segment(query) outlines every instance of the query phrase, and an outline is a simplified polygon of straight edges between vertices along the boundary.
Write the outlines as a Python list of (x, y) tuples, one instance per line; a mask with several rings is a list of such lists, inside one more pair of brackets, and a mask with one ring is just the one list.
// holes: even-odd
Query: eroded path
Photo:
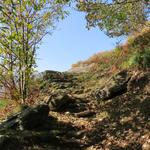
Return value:
[(98, 88), (99, 87), (85, 89), (86, 80), (84, 84), (83, 84), (78, 76), (74, 76), (70, 74), (55, 72), (49, 72), (46, 73), (41, 91), (41, 94), (37, 102), (37, 105), (33, 107), (28, 107), (7, 119), (0, 125), (0, 149), (9, 149), (18, 150), (22, 149), (49, 150), (83, 150), (150, 150), (150, 136), (149, 134), (150, 122), (149, 118), (150, 114), (150, 72), (132, 72), (122, 71), (113, 76), (105, 86)]

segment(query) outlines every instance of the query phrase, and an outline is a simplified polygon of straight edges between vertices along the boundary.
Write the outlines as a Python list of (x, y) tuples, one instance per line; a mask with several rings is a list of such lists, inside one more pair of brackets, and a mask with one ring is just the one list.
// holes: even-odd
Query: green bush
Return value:
[(138, 52), (140, 51), (135, 51), (137, 52), (130, 57), (128, 62), (129, 66), (136, 66), (140, 68), (146, 68), (150, 67), (150, 48), (146, 48), (145, 50)]
[(147, 49), (146, 49), (144, 54), (142, 55), (143, 63), (143, 67), (147, 68), (150, 67), (150, 48), (149, 48)]

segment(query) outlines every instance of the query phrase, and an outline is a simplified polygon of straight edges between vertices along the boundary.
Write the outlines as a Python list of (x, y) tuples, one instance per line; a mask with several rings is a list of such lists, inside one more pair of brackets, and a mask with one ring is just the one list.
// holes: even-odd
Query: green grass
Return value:
[(5, 107), (9, 104), (8, 100), (4, 99), (0, 99), (0, 109), (4, 108)]

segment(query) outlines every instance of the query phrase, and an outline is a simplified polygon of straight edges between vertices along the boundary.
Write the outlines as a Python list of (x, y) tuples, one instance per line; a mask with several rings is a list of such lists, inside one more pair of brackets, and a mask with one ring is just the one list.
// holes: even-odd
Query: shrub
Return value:
[(150, 48), (146, 48), (145, 50), (138, 52), (140, 51), (136, 51), (136, 53), (130, 57), (128, 64), (129, 62), (129, 66), (135, 66), (141, 68), (145, 68), (143, 69), (150, 67)]

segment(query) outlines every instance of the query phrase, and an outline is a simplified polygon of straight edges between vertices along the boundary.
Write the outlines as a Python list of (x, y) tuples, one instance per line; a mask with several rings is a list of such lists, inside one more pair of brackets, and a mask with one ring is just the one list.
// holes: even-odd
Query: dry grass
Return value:
[(94, 55), (88, 59), (84, 61), (80, 61), (72, 66), (72, 68), (74, 68), (83, 66), (90, 66), (90, 64), (94, 64), (90, 67), (89, 71), (94, 73), (98, 71), (102, 70), (102, 71), (107, 69), (110, 73), (114, 73), (122, 69), (127, 69), (131, 67), (133, 68), (135, 66), (130, 66), (129, 61), (130, 58), (134, 55), (136, 51), (141, 51), (145, 49), (150, 48), (150, 27), (146, 27), (142, 29), (141, 32), (135, 33), (128, 37), (127, 42), (123, 44), (118, 46), (113, 50), (109, 51), (105, 51), (99, 52)]
[(4, 119), (11, 114), (18, 112), (20, 110), (20, 106), (16, 101), (4, 99), (1, 99), (0, 102), (0, 120), (3, 120)]

